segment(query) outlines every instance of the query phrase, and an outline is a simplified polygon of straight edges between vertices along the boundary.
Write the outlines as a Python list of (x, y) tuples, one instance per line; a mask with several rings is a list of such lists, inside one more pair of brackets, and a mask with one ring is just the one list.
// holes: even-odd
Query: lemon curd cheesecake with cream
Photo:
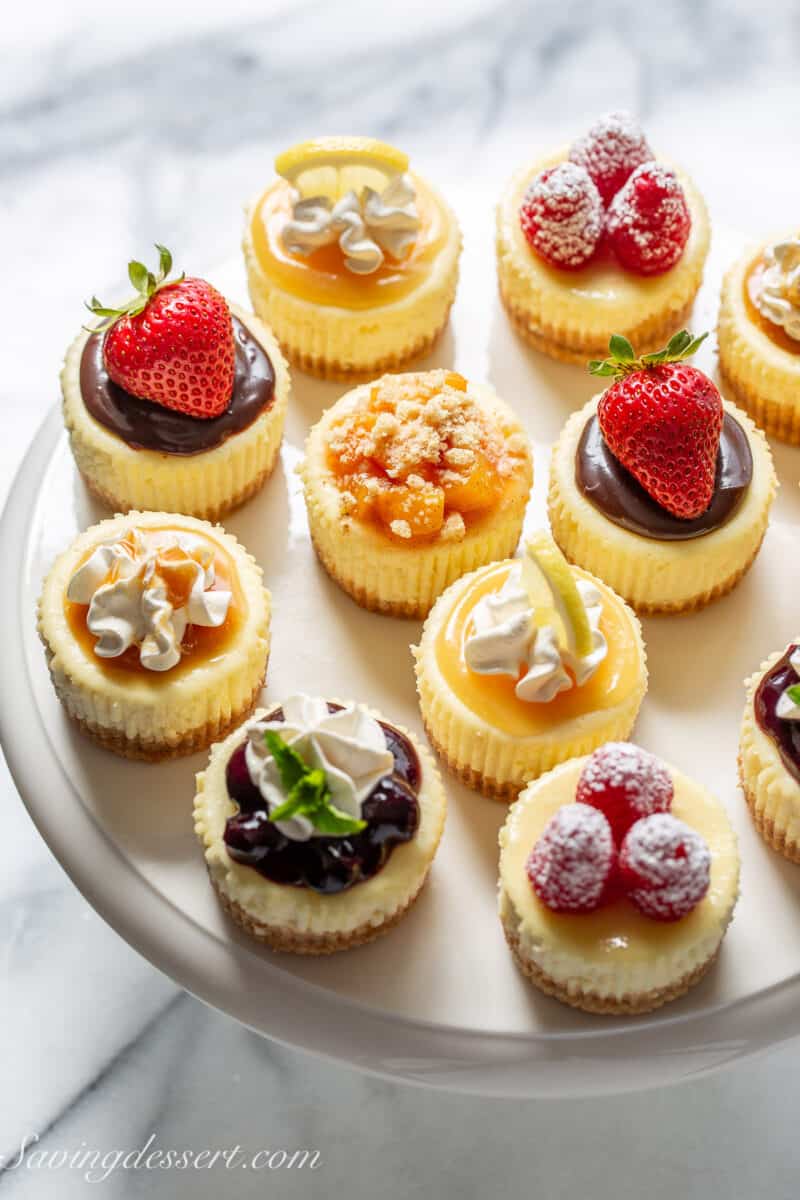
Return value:
[(547, 533), (540, 532), (529, 539), (522, 559), (491, 564), (459, 579), (440, 597), (424, 625), (419, 645), (413, 649), (421, 714), (431, 743), (452, 771), (468, 785), (498, 800), (512, 800), (524, 785), (559, 762), (590, 751), (610, 739), (629, 736), (647, 688), (646, 658), (639, 622), (626, 604), (598, 579), (569, 566)]
[(446, 325), (457, 286), (461, 236), (454, 213), (432, 186), (410, 169), (407, 154), (385, 143), (366, 137), (329, 137), (301, 143), (278, 155), (275, 165), (278, 177), (248, 209), (243, 244), (251, 299), (257, 314), (272, 327), (290, 360), (309, 373), (325, 378), (349, 380), (395, 369), (430, 349)]
[(747, 682), (747, 696), (741, 729), (739, 755), (740, 782), (757, 830), (768, 844), (791, 862), (800, 862), (800, 637), (785, 648), (771, 655)]
[(94, 297), (89, 307), (100, 323), (82, 330), (68, 350), (61, 376), (63, 413), (75, 462), (88, 488), (113, 510), (124, 512), (132, 508), (181, 512), (212, 520), (245, 501), (260, 488), (275, 466), (280, 448), (290, 387), (288, 370), (274, 337), (260, 319), (229, 302), (204, 279), (170, 276), (172, 261), (169, 251), (159, 245), (159, 269), (156, 275), (136, 261), (128, 265), (135, 296), (120, 308), (107, 308)]
[(105, 747), (125, 757), (154, 760), (188, 754), (205, 747), (250, 714), (265, 677), (270, 641), (270, 594), (263, 586), (260, 568), (237, 541), (218, 526), (186, 516), (161, 512), (133, 512), (101, 522), (85, 531), (59, 556), (44, 581), (38, 609), (38, 627), (56, 695), (80, 729)]
[(791, 444), (800, 444), (800, 235), (795, 234), (785, 238), (768, 242), (755, 251), (751, 250), (729, 269), (723, 283), (718, 324), (719, 366), (722, 377), (738, 402), (768, 435)]
[(698, 783), (633, 745), (610, 743), (590, 756), (560, 765), (527, 787), (511, 809), (500, 835), (499, 912), (505, 935), (518, 966), (537, 988), (567, 1004), (590, 1012), (617, 1015), (646, 1013), (683, 994), (706, 973), (715, 960), (735, 907), (739, 888), (739, 856), (734, 832), (720, 802)]
[(619, 331), (646, 350), (654, 350), (685, 322), (700, 285), (709, 245), (709, 223), (703, 199), (687, 176), (654, 156), (638, 123), (627, 113), (612, 113), (598, 119), (585, 136), (526, 165), (514, 175), (497, 208), (496, 229), (497, 268), (501, 298), (516, 330), (533, 346), (554, 358), (578, 363), (603, 354), (611, 333)]
[(287, 698), (280, 706), (257, 712), (252, 720), (213, 748), (208, 768), (198, 775), (193, 817), (212, 883), (230, 917), (253, 937), (275, 949), (303, 954), (327, 954), (361, 945), (388, 931), (404, 916), (424, 885), (442, 834), (446, 812), (446, 796), (433, 760), (412, 734), (363, 706), (299, 694)]
[(764, 537), (778, 481), (765, 437), (746, 414), (722, 399), (711, 379), (686, 361), (703, 341), (682, 330), (659, 352), (637, 356), (628, 340), (618, 335), (610, 339), (611, 358), (588, 364), (592, 374), (614, 380), (608, 388), (569, 418), (552, 452), (548, 507), (554, 537), (569, 560), (601, 577), (641, 613), (674, 613), (695, 610), (730, 591), (752, 565)]
[(332, 578), (363, 607), (396, 616), (424, 617), (437, 596), (458, 576), (486, 562), (507, 557), (516, 549), (532, 482), (532, 459), (529, 439), (509, 407), (487, 386), (475, 385), (453, 371), (439, 370), (386, 376), (348, 392), (333, 405), (310, 431), (299, 472), (303, 482), (311, 537), (319, 559)]

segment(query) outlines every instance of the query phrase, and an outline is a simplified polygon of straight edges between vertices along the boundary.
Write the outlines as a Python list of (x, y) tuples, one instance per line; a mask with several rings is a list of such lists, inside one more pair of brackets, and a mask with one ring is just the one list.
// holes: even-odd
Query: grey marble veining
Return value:
[[(650, 6), (626, 0), (595, 6), (584, 0), (543, 3), (409, 0), (404, 6), (312, 2), (167, 5), (145, 0), (134, 6), (105, 8), (81, 0), (73, 5), (36, 3), (5, 18), (0, 35), (0, 243), (5, 285), (1, 290), (0, 479), (5, 490), (37, 425), (56, 396), (60, 355), (80, 320), (83, 296), (118, 286), (128, 257), (164, 240), (199, 269), (237, 251), (241, 202), (264, 182), (275, 150), (298, 137), (325, 131), (364, 130), (410, 146), (425, 170), (504, 177), (523, 153), (567, 135), (598, 110), (623, 104), (642, 113), (653, 140), (670, 148), (697, 176), (717, 219), (757, 230), (768, 210), (770, 225), (795, 220), (800, 171), (791, 130), (800, 104), (796, 75), (800, 29), (795, 1), (706, 0)], [(671, 1196), (792, 1197), (800, 1158), (796, 1134), (799, 1047), (669, 1091), (593, 1102), (492, 1102), (430, 1094), (367, 1078), (262, 1041), (184, 995), (123, 945), (88, 908), (39, 841), (4, 770), (0, 782), (4, 822), (0, 851), (0, 955), (2, 962), (0, 1153), (11, 1163), (24, 1136), (37, 1133), (47, 1147), (136, 1148), (155, 1130), (163, 1146), (316, 1146), (323, 1160), (315, 1174), (115, 1173), (102, 1186), (106, 1196), (187, 1196), (426, 1195)], [(0, 1197), (80, 1196), (90, 1187), (79, 1173), (11, 1170), (0, 1173)]]

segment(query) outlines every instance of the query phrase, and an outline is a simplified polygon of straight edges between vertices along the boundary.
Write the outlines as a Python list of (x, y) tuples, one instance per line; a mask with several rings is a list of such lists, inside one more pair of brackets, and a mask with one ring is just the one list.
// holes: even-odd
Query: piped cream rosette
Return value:
[(275, 163), (279, 178), (247, 211), (243, 245), (250, 294), (255, 311), (272, 327), (290, 359), (304, 370), (319, 377), (347, 381), (396, 369), (430, 349), (445, 327), (456, 291), (462, 237), (453, 211), (430, 185), (408, 170), (408, 157), (400, 151), (374, 139), (332, 137), (302, 143), (279, 155)]
[(261, 487), (275, 467), (280, 449), (290, 391), (289, 371), (274, 335), (260, 319), (231, 303), (230, 313), (239, 319), (267, 354), (275, 375), (273, 400), (248, 427), (228, 437), (213, 449), (182, 455), (132, 447), (88, 413), (81, 391), (81, 359), (91, 333), (84, 328), (69, 347), (61, 374), (64, 419), (76, 464), (89, 489), (115, 512), (126, 512), (132, 509), (172, 511), (214, 520), (244, 502)]
[[(310, 432), (299, 473), (303, 481), (311, 538), (319, 559), (331, 577), (362, 607), (395, 616), (425, 617), (437, 596), (456, 578), (482, 564), (511, 555), (518, 544), (532, 480), (532, 459), (528, 437), (509, 407), (488, 386), (471, 384), (451, 372), (438, 371), (389, 377), (349, 391), (327, 411)], [(450, 455), (473, 456), (464, 468), (466, 473), (480, 448), (475, 443), (476, 418), (483, 423), (493, 442), (500, 493), (486, 509), (460, 513), (459, 504), (472, 505), (475, 501), (457, 497), (437, 531), (429, 536), (413, 537), (408, 522), (399, 519), (388, 524), (358, 515), (355, 499), (332, 471), (329, 451), (342, 439), (337, 430), (366, 407), (375, 388), (399, 396), (393, 413), (384, 412), (364, 451), (371, 457), (380, 454), (390, 465), (396, 461), (413, 494), (414, 486), (425, 482), (414, 472)], [(423, 499), (432, 493), (423, 485), (418, 493)]]
[[(194, 809), (195, 831), (202, 846), (210, 879), (230, 917), (253, 937), (278, 950), (304, 954), (326, 954), (363, 944), (388, 931), (404, 916), (424, 885), (441, 837), (446, 814), (446, 797), (433, 757), (408, 730), (392, 725), (411, 745), (419, 761), (419, 782), (415, 790), (419, 821), (411, 839), (394, 845), (379, 871), (334, 894), (324, 894), (309, 887), (281, 884), (232, 857), (225, 842), (226, 822), (239, 811), (228, 793), (226, 770), (233, 754), (246, 743), (245, 760), (251, 784), (259, 790), (270, 815), (286, 804), (287, 797), (274, 759), (265, 743), (265, 731), (277, 732), (306, 763), (322, 771), (330, 788), (330, 800), (340, 815), (359, 819), (374, 787), (394, 768), (377, 712), (353, 703), (340, 703), (332, 714), (325, 700), (297, 695), (284, 702), (280, 722), (267, 710), (258, 710), (250, 721), (213, 747), (207, 769), (198, 774)], [(276, 820), (275, 825), (288, 840), (304, 843), (324, 834), (314, 825), (319, 818), (300, 815)]]
[(739, 403), (768, 435), (791, 444), (800, 444), (800, 236), (751, 249), (730, 268), (723, 281), (718, 326), (719, 364), (721, 375)]
[(516, 172), (496, 209), (496, 250), (500, 295), (516, 330), (533, 346), (554, 358), (585, 365), (587, 359), (605, 356), (610, 335), (623, 332), (643, 352), (659, 349), (686, 321), (701, 283), (710, 240), (709, 220), (703, 199), (686, 174), (676, 171), (685, 195), (692, 222), (688, 241), (678, 264), (661, 275), (645, 277), (623, 269), (618, 263), (603, 260), (576, 270), (558, 270), (542, 260), (529, 246), (520, 224), (519, 210), (529, 185), (540, 172), (567, 159), (567, 147), (563, 147)]
[(596, 412), (599, 398), (595, 397), (567, 420), (552, 453), (548, 499), (548, 513), (554, 538), (569, 561), (602, 578), (639, 613), (676, 613), (698, 609), (729, 592), (750, 568), (761, 546), (777, 486), (771, 451), (762, 433), (745, 414), (724, 400), (725, 411), (735, 418), (746, 434), (752, 455), (752, 480), (737, 508), (725, 523), (702, 536), (680, 541), (660, 540), (632, 532), (610, 521), (579, 489), (575, 480), (577, 454), (583, 431)]
[(525, 784), (564, 759), (590, 752), (606, 741), (628, 738), (647, 687), (646, 659), (639, 622), (624, 602), (600, 581), (568, 565), (548, 535), (540, 533), (529, 541), (524, 559), (498, 563), (462, 577), (440, 597), (424, 625), (419, 645), (413, 649), (420, 706), (428, 737), (449, 768), (468, 785), (495, 799), (512, 800)]
[(204, 747), (246, 716), (255, 702), (265, 676), (269, 647), (270, 597), (262, 583), (261, 570), (236, 540), (219, 527), (178, 514), (133, 512), (95, 525), (80, 535), (56, 561), (45, 579), (39, 603), (39, 629), (55, 691), (70, 717), (97, 742), (125, 757), (153, 760), (191, 753)]
[[(761, 683), (783, 658), (786, 651), (778, 651), (769, 657), (746, 683), (747, 696), (740, 734), (739, 765), (741, 785), (756, 828), (767, 844), (792, 862), (800, 862), (800, 781), (787, 768), (776, 740), (763, 728), (756, 714), (757, 697)], [(779, 697), (774, 711), (778, 722), (800, 722), (800, 705), (787, 689)], [(796, 676), (800, 674), (800, 652), (795, 648), (789, 660)], [(800, 645), (800, 634), (792, 644)]]

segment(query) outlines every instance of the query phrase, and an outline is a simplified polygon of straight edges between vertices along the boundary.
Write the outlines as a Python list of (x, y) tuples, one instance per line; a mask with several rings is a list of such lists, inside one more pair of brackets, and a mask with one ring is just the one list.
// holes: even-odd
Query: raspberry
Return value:
[(601, 812), (585, 804), (571, 803), (559, 809), (549, 821), (529, 856), (526, 868), (529, 880), (538, 898), (551, 910), (562, 913), (588, 912), (597, 908), (604, 899), (616, 865), (616, 853), (610, 825)]
[(573, 163), (565, 162), (541, 172), (529, 185), (520, 209), (520, 223), (526, 238), (533, 249), (546, 261), (559, 268), (577, 269), (589, 261), (597, 249), (603, 233), (603, 208), (600, 196), (587, 171)]
[(707, 844), (695, 830), (668, 813), (657, 813), (637, 821), (628, 831), (621, 847), (619, 859), (620, 877), (631, 901), (646, 917), (661, 921), (676, 921), (688, 914), (706, 895), (709, 885), (711, 855)]
[(664, 765), (651, 754), (629, 743), (608, 743), (591, 755), (581, 772), (576, 791), (576, 801), (595, 807), (604, 813), (610, 824), (616, 841), (619, 844), (630, 826), (641, 818), (657, 812), (669, 812), (674, 790), (670, 774)]
[(659, 274), (671, 268), (681, 257), (690, 233), (691, 221), (682, 187), (673, 171), (659, 164), (651, 162), (637, 167), (624, 186), (614, 197), (608, 211), (606, 229), (610, 244), (624, 268), (643, 275)]
[(587, 133), (572, 144), (569, 156), (571, 161), (585, 168), (594, 182), (606, 205), (626, 182), (636, 167), (654, 158), (639, 124), (628, 112), (612, 112), (597, 119)]

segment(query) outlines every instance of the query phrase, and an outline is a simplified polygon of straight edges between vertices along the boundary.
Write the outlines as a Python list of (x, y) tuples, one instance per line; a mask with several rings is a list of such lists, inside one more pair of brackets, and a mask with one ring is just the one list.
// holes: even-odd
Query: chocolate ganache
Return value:
[(691, 519), (679, 518), (660, 506), (612, 453), (606, 443), (596, 414), (591, 417), (584, 428), (576, 453), (575, 478), (577, 488), (608, 520), (629, 531), (653, 539), (667, 541), (691, 540), (709, 533), (725, 524), (735, 513), (752, 479), (753, 463), (752, 454), (746, 433), (730, 414), (725, 413), (721, 432), (713, 498), (707, 510), (701, 516)]
[[(412, 839), (419, 825), (419, 805), (417, 797), (421, 778), (420, 763), (414, 747), (402, 733), (390, 725), (379, 722), (394, 760), (394, 771), (378, 783), (362, 805), (362, 817), (368, 824), (362, 832), (341, 837), (321, 836), (296, 842), (284, 836), (270, 820), (265, 800), (251, 780), (245, 757), (246, 740), (235, 750), (227, 765), (226, 780), (229, 795), (240, 810), (226, 821), (224, 840), (229, 854), (235, 861), (251, 867), (274, 883), (307, 888), (328, 895), (343, 891), (374, 876), (385, 864), (395, 846)], [(284, 720), (280, 707), (269, 715), (271, 722)], [(328, 704), (329, 712), (337, 711), (341, 706)]]
[(186, 456), (210, 450), (251, 425), (273, 400), (276, 377), (268, 355), (241, 320), (232, 316), (235, 350), (235, 374), (233, 392), (227, 409), (217, 418), (197, 418), (133, 396), (110, 379), (103, 361), (103, 334), (92, 334), (84, 347), (80, 367), (80, 385), (83, 401), (90, 415), (133, 448)]
[(757, 724), (777, 747), (786, 770), (800, 783), (800, 722), (777, 717), (776, 711), (777, 703), (785, 689), (800, 682), (800, 678), (790, 662), (791, 657), (797, 648), (796, 644), (791, 644), (782, 658), (764, 675), (755, 693), (754, 708)]

